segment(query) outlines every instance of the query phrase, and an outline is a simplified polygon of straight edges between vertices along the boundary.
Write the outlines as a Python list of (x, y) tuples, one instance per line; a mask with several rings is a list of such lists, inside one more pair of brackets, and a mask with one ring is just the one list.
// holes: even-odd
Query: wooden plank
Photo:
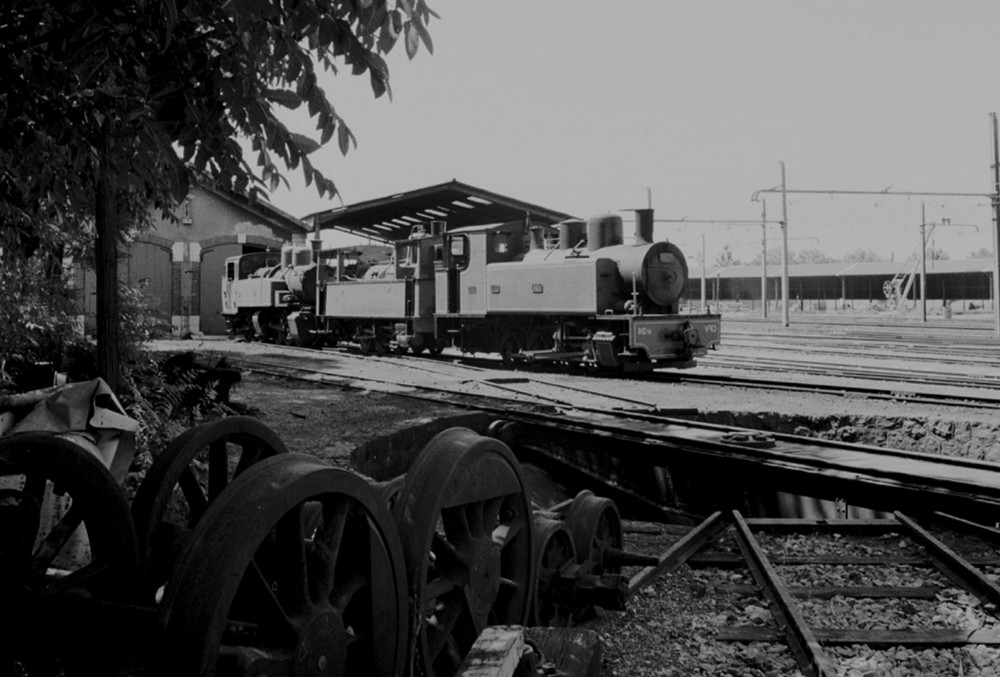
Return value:
[(945, 525), (957, 531), (975, 536), (993, 544), (1000, 544), (1000, 529), (981, 524), (945, 513), (936, 512), (934, 515), (935, 519), (941, 522)]
[[(981, 630), (973, 631), (954, 629), (910, 630), (812, 628), (813, 633), (822, 645), (841, 645), (862, 644), (874, 647), (899, 646), (929, 646), (944, 647), (977, 644), (1000, 646), (1000, 634), (990, 630)], [(719, 629), (716, 639), (720, 641), (741, 641), (785, 642), (786, 634), (773, 627), (749, 626), (736, 627)]]
[(898, 521), (894, 519), (818, 519), (796, 518), (747, 518), (747, 522), (755, 531), (765, 531), (775, 533), (793, 533), (797, 532), (818, 533), (869, 534), (875, 535), (895, 532), (901, 528)]
[(526, 629), (526, 638), (538, 648), (542, 655), (542, 665), (553, 664), (560, 674), (569, 677), (600, 677), (602, 660), (600, 642), (597, 633), (592, 630), (577, 628), (530, 627)]
[[(936, 586), (896, 586), (892, 587), (864, 586), (787, 586), (788, 592), (795, 597), (817, 598), (828, 599), (837, 596), (849, 598), (902, 598), (933, 599), (943, 588)], [(716, 591), (746, 596), (758, 596), (758, 589), (751, 585), (726, 584), (717, 586)]]
[(467, 655), (458, 673), (459, 677), (512, 677), (524, 652), (524, 628), (520, 626), (488, 626), (480, 634)]
[[(770, 555), (769, 560), (776, 565), (813, 565), (820, 564), (843, 565), (897, 565), (901, 564), (932, 567), (933, 565), (929, 558), (906, 556), (852, 556), (848, 557), (832, 555), (802, 556), (786, 556)], [(742, 566), (744, 561), (740, 554), (732, 553), (698, 553), (688, 558), (687, 563), (691, 566), (706, 566), (723, 567)], [(975, 566), (1000, 566), (1000, 557), (971, 557), (966, 560)]]
[(638, 590), (647, 585), (661, 575), (676, 568), (706, 544), (709, 539), (725, 525), (721, 511), (717, 511), (710, 516), (667, 550), (659, 559), (657, 564), (645, 568), (638, 573), (629, 581), (627, 597), (631, 597)]

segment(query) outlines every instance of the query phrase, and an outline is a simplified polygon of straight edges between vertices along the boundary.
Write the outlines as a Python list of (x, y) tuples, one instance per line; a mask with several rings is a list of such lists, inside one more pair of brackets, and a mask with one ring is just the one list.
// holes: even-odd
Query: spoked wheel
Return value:
[(520, 353), (523, 347), (523, 342), (520, 336), (515, 332), (508, 330), (504, 330), (500, 335), (498, 349), (503, 363), (510, 364), (513, 360), (514, 356)]
[(290, 328), (286, 317), (283, 316), (274, 323), (275, 342), (280, 345), (298, 345), (298, 341), (291, 334)]
[(600, 575), (606, 573), (618, 574), (621, 569), (620, 564), (610, 564), (604, 554), (609, 549), (621, 550), (622, 546), (622, 527), (620, 515), (613, 501), (607, 498), (598, 497), (588, 490), (582, 490), (573, 500), (566, 513), (565, 522), (573, 538), (578, 562), (584, 565), (585, 573)]
[(539, 351), (551, 349), (553, 346), (552, 334), (536, 328), (529, 331), (526, 336), (524, 343), (524, 349), (527, 351)]
[(374, 354), (380, 356), (385, 355), (389, 350), (389, 342), (384, 332), (376, 325), (370, 325), (370, 334), (359, 335), (356, 339), (360, 348), (360, 352), (364, 355)]
[(406, 644), (406, 588), (404, 562), (395, 528), (378, 492), (359, 476), (301, 454), (285, 454), (262, 461), (234, 480), (229, 490), (210, 507), (183, 556), (167, 590), (154, 650), (154, 663), (161, 675), (278, 676), (322, 675), (399, 676), (404, 671)]
[(530, 506), (519, 466), (512, 452), (500, 441), (481, 436), (466, 428), (451, 428), (435, 436), (418, 456), (405, 479), (393, 512), (403, 545), (410, 585), (411, 620), (417, 673), (437, 677), (455, 674), (482, 629), (491, 624), (524, 624), (530, 609), (534, 581)]
[(46, 433), (26, 433), (0, 438), (0, 595), (8, 621), (4, 655), (0, 660), (0, 673), (7, 667), (3, 661), (12, 657), (9, 652), (17, 653), (16, 658), (27, 664), (46, 663), (37, 674), (45, 674), (46, 667), (56, 674), (51, 662), (70, 670), (107, 672), (114, 652), (94, 651), (102, 631), (87, 621), (85, 600), (131, 603), (135, 598), (138, 579), (138, 557), (135, 533), (124, 494), (96, 454), (81, 443)]
[(205, 513), (210, 503), (214, 501), (237, 475), (264, 458), (288, 452), (286, 446), (273, 431), (252, 417), (236, 416), (196, 426), (176, 437), (157, 457), (139, 488), (132, 506), (132, 513), (138, 534), (144, 569), (142, 592), (145, 603), (152, 603), (158, 590), (169, 577), (172, 567), (196, 524)]
[(563, 604), (559, 595), (559, 580), (564, 570), (576, 564), (576, 554), (571, 534), (561, 521), (536, 515), (534, 522), (534, 531), (536, 566), (536, 586), (533, 605), (533, 621), (538, 626), (562, 626), (572, 624), (573, 608)]

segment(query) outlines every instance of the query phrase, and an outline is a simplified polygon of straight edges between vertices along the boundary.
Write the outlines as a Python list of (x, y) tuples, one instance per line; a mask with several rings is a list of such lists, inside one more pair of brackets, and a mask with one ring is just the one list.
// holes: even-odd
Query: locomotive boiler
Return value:
[[(231, 278), (244, 268), (241, 256), (227, 261), (227, 278), (223, 283), (224, 311), (233, 333), (260, 335), (263, 339), (309, 344), (353, 341), (365, 351), (436, 352), (451, 346), (468, 353), (499, 353), (505, 361), (524, 360), (592, 365), (607, 368), (642, 369), (660, 366), (687, 367), (719, 341), (720, 315), (680, 313), (681, 294), (689, 271), (682, 251), (669, 241), (653, 241), (653, 210), (637, 209), (635, 235), (626, 243), (620, 214), (602, 214), (585, 221), (573, 218), (554, 225), (535, 225), (526, 220), (449, 229), (439, 221), (414, 226), (408, 238), (395, 242), (393, 260), (358, 278), (344, 273), (349, 249), (335, 251), (336, 260), (308, 261), (308, 250), (283, 256), (282, 267), (257, 270), (244, 281)], [(268, 306), (239, 305), (237, 289), (244, 284), (261, 286), (266, 279), (272, 284), (254, 298)]]

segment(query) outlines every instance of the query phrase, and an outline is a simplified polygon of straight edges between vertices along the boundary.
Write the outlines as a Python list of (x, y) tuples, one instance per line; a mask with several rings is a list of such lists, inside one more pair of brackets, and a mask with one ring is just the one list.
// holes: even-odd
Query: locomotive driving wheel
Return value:
[(110, 674), (115, 652), (94, 652), (103, 630), (85, 622), (88, 601), (133, 603), (138, 579), (138, 559), (135, 533), (123, 492), (90, 445), (47, 433), (24, 433), (0, 439), (0, 593), (7, 621), (0, 672), (10, 668), (4, 662), (13, 658), (43, 674), (63, 671)]
[(538, 351), (549, 350), (553, 348), (552, 332), (547, 332), (540, 328), (532, 328), (526, 335), (524, 343), (524, 351)]
[(378, 492), (360, 476), (301, 454), (284, 454), (262, 461), (234, 480), (229, 490), (210, 506), (168, 587), (154, 648), (154, 662), (160, 675), (238, 676), (401, 675), (405, 666), (406, 634), (406, 582), (402, 554), (395, 528)]
[(565, 515), (565, 522), (573, 538), (578, 562), (584, 567), (586, 573), (598, 575), (606, 573), (619, 574), (621, 569), (620, 565), (609, 561), (607, 554), (610, 550), (621, 550), (623, 543), (623, 533), (621, 519), (617, 508), (611, 499), (595, 496), (590, 490), (581, 490), (573, 500)]
[(522, 351), (524, 344), (522, 335), (514, 330), (507, 329), (500, 332), (498, 340), (498, 351), (504, 364), (509, 364), (513, 361), (514, 357)]
[(208, 508), (234, 478), (253, 464), (265, 458), (287, 452), (285, 445), (273, 431), (255, 419), (244, 416), (235, 416), (203, 424), (190, 429), (173, 439), (154, 461), (138, 490), (132, 505), (132, 516), (137, 529), (144, 570), (142, 592), (146, 602), (153, 602), (159, 588), (167, 579), (180, 550), (190, 537), (192, 530)]
[(524, 624), (531, 605), (533, 585), (531, 510), (518, 462), (511, 451), (500, 441), (482, 436), (466, 428), (451, 428), (435, 436), (417, 457), (405, 479), (393, 511), (402, 542), (410, 584), (411, 632), (417, 674), (440, 677), (455, 674), (482, 629), (490, 624)]

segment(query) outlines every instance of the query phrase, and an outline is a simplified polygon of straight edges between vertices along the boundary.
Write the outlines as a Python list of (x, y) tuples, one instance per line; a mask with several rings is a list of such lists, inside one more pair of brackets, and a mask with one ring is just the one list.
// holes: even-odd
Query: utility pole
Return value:
[(788, 226), (787, 207), (787, 194), (785, 170), (785, 163), (780, 161), (781, 173), (782, 211), (782, 220), (780, 221), (782, 233), (782, 316), (783, 326), (789, 327), (789, 282), (788, 259), (788, 237), (787, 230)]
[(997, 113), (991, 113), (994, 160), (992, 167), (994, 175), (994, 192), (991, 197), (994, 214), (993, 242), (994, 248), (994, 255), (992, 277), (992, 281), (994, 321), (994, 334), (1000, 338), (1000, 285), (1000, 141), (998, 141), (998, 132)]
[(762, 268), (761, 287), (762, 315), (763, 319), (767, 320), (767, 244), (766, 229), (767, 225), (766, 206), (766, 201), (762, 200)]
[(920, 291), (922, 314), (922, 323), (927, 321), (926, 277), (926, 240), (926, 220), (925, 203), (922, 202), (922, 213), (920, 229), (921, 241), (921, 260), (920, 283)]
[(707, 270), (705, 256), (706, 258), (705, 235), (703, 231), (701, 238), (702, 239), (701, 258), (701, 310), (703, 314), (707, 312), (706, 306), (707, 304), (706, 297), (706, 280)]

